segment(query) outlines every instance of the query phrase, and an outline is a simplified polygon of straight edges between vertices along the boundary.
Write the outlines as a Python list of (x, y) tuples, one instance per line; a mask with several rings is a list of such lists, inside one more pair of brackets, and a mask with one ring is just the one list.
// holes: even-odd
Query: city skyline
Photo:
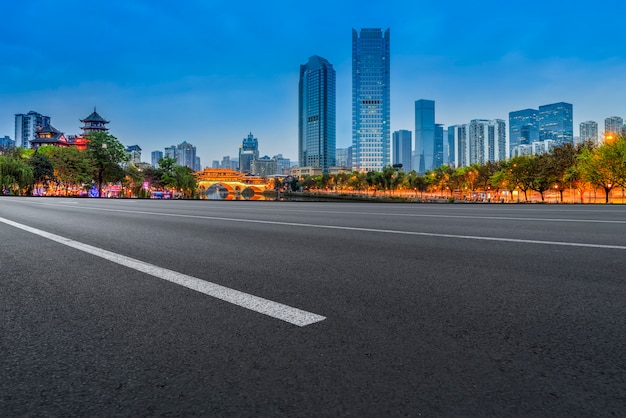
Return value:
[[(80, 119), (94, 107), (110, 122), (110, 132), (126, 145), (139, 144), (147, 153), (186, 141), (195, 145), (204, 167), (226, 155), (235, 157), (242, 137), (252, 130), (259, 139), (260, 154), (282, 154), (295, 160), (297, 155), (297, 85), (299, 65), (312, 55), (321, 55), (333, 63), (337, 74), (337, 148), (351, 146), (351, 67), (350, 30), (364, 28), (391, 28), (391, 131), (414, 129), (414, 102), (425, 97), (437, 102), (437, 121), (446, 127), (477, 119), (508, 119), (508, 112), (559, 102), (573, 103), (575, 135), (581, 122), (592, 120), (602, 129), (606, 118), (626, 115), (626, 109), (619, 99), (625, 95), (626, 60), (618, 47), (626, 38), (616, 25), (605, 25), (602, 1), (591, 9), (582, 3), (530, 2), (522, 10), (487, 0), (479, 6), (458, 3), (455, 7), (394, 2), (383, 6), (374, 2), (323, 2), (303, 21), (301, 6), (279, 2), (226, 4), (222, 2), (184, 2), (172, 8), (153, 2), (113, 2), (105, 9), (72, 1), (53, 3), (33, 1), (26, 7), (10, 3), (3, 8), (8, 19), (0, 29), (0, 81), (0, 137), (15, 135), (14, 116), (34, 111), (50, 117), (52, 125), (69, 136), (80, 132)], [(47, 27), (23, 23), (42, 15), (65, 29), (52, 31)], [(479, 14), (491, 24), (473, 27), (460, 24)], [(575, 23), (583, 12), (589, 25), (578, 29)], [(612, 10), (619, 14), (625, 6), (611, 3)], [(89, 25), (76, 25), (89, 16)]]

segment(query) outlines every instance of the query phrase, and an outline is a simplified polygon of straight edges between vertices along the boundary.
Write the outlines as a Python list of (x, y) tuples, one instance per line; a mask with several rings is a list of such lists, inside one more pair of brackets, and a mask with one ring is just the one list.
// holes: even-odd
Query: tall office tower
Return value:
[(251, 162), (254, 160), (259, 158), (258, 143), (258, 139), (253, 137), (253, 134), (250, 132), (246, 139), (245, 137), (239, 150), (239, 171), (242, 173), (247, 173), (251, 172)]
[(447, 163), (450, 167), (455, 168), (457, 163), (456, 159), (456, 155), (455, 140), (457, 132), (456, 131), (456, 126), (453, 125), (448, 127), (446, 134), (447, 142), (448, 154), (448, 158)]
[(622, 118), (617, 116), (613, 116), (605, 119), (605, 130), (604, 128), (605, 140), (607, 135), (613, 134), (614, 135), (621, 135), (624, 131), (624, 122)]
[(298, 157), (300, 166), (307, 167), (322, 168), (322, 172), (327, 173), (331, 167), (336, 165), (336, 80), (335, 71), (330, 63), (325, 59), (318, 56), (309, 57), (308, 63), (300, 66), (299, 89), (299, 130)]
[(173, 145), (169, 147), (165, 147), (164, 152), (164, 157), (166, 158), (177, 159), (177, 147), (174, 145)]
[(337, 148), (336, 153), (336, 165), (340, 167), (346, 167), (351, 169), (352, 167), (351, 156), (351, 150), (352, 146), (347, 148)]
[(352, 34), (352, 123), (353, 155), (352, 167), (356, 172), (379, 171), (390, 164), (390, 33), (388, 28), (383, 34), (382, 29), (361, 29), (360, 33), (353, 29)]
[(475, 163), (484, 164), (489, 161), (494, 162), (508, 158), (509, 151), (506, 135), (506, 123), (502, 120), (483, 120), (477, 119), (471, 121), (469, 125), (469, 137), (468, 137), (470, 157), (469, 163), (470, 165)]
[(151, 165), (156, 168), (160, 167), (159, 166), (158, 161), (163, 158), (164, 154), (162, 151), (157, 150), (151, 152)]
[(547, 105), (539, 106), (538, 122), (539, 126), (539, 141), (553, 140), (556, 145), (568, 142), (573, 144), (573, 105), (568, 103), (561, 102)]
[(182, 166), (186, 166), (193, 170), (196, 170), (196, 147), (189, 143), (184, 141), (176, 147), (176, 153), (177, 165)]
[(435, 136), (434, 149), (433, 164), (433, 168), (441, 167), (444, 163), (444, 130), (442, 124), (435, 124)]
[[(525, 110), (514, 111), (509, 113), (509, 136), (510, 148), (520, 145), (528, 145), (539, 140), (539, 131), (538, 120), (539, 112), (535, 109), (523, 109)], [(510, 149), (507, 152), (507, 157), (511, 156)]]
[(412, 169), (412, 165), (411, 161), (412, 157), (412, 133), (408, 130), (400, 130), (393, 132), (392, 139), (393, 156), (392, 161), (394, 165), (398, 164), (402, 164), (402, 171), (409, 173)]
[(591, 141), (592, 143), (597, 144), (598, 142), (598, 124), (593, 121), (588, 121), (580, 123), (579, 127), (579, 131), (580, 141), (585, 142)]
[(3, 136), (5, 137), (0, 137), (0, 151), (6, 149), (12, 148), (15, 147), (15, 141), (14, 141), (8, 136)]
[(461, 125), (448, 126), (448, 140), (451, 147), (451, 163), (456, 168), (464, 167), (470, 165), (470, 155), (469, 132), (469, 124), (465, 124)]
[(31, 111), (26, 114), (15, 114), (15, 146), (27, 149), (27, 148), (31, 148), (31, 141), (36, 138), (36, 132), (38, 128), (48, 126), (50, 125), (50, 117), (42, 115), (33, 111)]
[(435, 102), (432, 100), (426, 100), (422, 99), (415, 101), (415, 154), (416, 164), (415, 168), (418, 173), (424, 173), (434, 168), (435, 138)]
[(137, 164), (141, 163), (141, 154), (142, 150), (140, 146), (138, 145), (133, 145), (126, 147), (126, 152), (129, 156), (129, 162), (133, 164)]

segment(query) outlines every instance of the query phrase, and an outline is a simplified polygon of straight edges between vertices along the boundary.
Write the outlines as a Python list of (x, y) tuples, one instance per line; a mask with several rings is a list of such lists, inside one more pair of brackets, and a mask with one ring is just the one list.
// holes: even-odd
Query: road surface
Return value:
[(0, 410), (1, 416), (313, 416), (589, 416), (622, 415), (626, 409), (626, 207), (567, 205), (399, 204), (368, 203), (114, 200), (0, 197), (0, 353), (1, 357)]

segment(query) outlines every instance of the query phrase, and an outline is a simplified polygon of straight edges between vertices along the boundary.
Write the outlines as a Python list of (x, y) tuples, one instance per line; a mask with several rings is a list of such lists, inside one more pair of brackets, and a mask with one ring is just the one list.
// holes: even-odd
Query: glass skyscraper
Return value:
[[(539, 141), (538, 110), (534, 109), (523, 109), (525, 110), (514, 111), (509, 113), (509, 137), (510, 147), (513, 148), (520, 145), (530, 145), (531, 143)], [(511, 157), (510, 148), (507, 152), (507, 156)]]
[(244, 138), (240, 146), (239, 153), (239, 171), (242, 173), (247, 173), (251, 172), (251, 165), (252, 161), (259, 158), (258, 139), (254, 137), (251, 131), (247, 137), (248, 138)]
[(612, 134), (615, 135), (621, 135), (624, 130), (624, 122), (622, 118), (617, 116), (613, 116), (605, 119), (605, 126), (604, 133), (605, 137)]
[(593, 121), (587, 121), (580, 123), (579, 127), (580, 135), (580, 142), (586, 142), (590, 141), (596, 145), (598, 142), (598, 126), (597, 122)]
[(422, 99), (415, 101), (415, 168), (418, 173), (424, 173), (434, 168), (435, 150), (435, 101)]
[(327, 173), (331, 167), (336, 165), (336, 78), (335, 71), (330, 63), (325, 59), (318, 56), (309, 57), (308, 63), (300, 66), (299, 89), (299, 138), (298, 159), (301, 167), (309, 167), (322, 168), (322, 172)]
[(568, 142), (573, 144), (573, 105), (568, 103), (560, 102), (539, 107), (538, 119), (539, 129), (539, 141), (551, 140), (554, 141), (556, 145)]
[(388, 29), (384, 32), (379, 29), (361, 29), (360, 33), (353, 29), (352, 34), (352, 117), (353, 169), (360, 172), (373, 171), (380, 171), (390, 164), (390, 34)]
[(400, 164), (402, 165), (402, 171), (409, 173), (412, 169), (411, 158), (412, 160), (412, 133), (408, 130), (401, 130), (393, 132), (393, 165)]

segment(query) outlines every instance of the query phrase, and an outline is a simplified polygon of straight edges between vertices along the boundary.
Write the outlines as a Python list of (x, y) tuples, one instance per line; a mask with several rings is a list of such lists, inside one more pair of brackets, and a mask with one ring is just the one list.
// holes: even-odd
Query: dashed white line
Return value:
[(188, 288), (207, 295), (262, 314), (302, 327), (324, 320), (324, 316), (319, 315), (253, 295), (226, 287), (177, 272), (106, 250), (41, 230), (0, 217), (0, 222), (51, 240), (67, 246), (96, 256), (118, 264)]

